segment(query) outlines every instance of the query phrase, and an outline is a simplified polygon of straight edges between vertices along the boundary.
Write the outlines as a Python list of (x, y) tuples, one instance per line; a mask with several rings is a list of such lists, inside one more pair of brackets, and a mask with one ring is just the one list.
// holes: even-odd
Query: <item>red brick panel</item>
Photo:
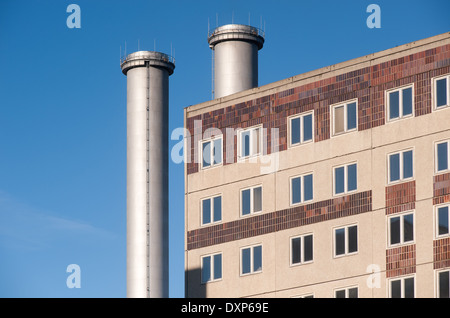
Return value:
[(445, 173), (447, 174), (442, 174), (434, 176), (433, 191), (433, 204), (439, 204), (443, 203), (450, 202), (450, 173)]
[(409, 245), (393, 248), (386, 250), (386, 276), (387, 278), (399, 276), (414, 273), (416, 272), (416, 246), (416, 244)]
[(433, 241), (433, 254), (434, 258), (433, 263), (434, 265), (434, 269), (438, 269), (450, 266), (450, 237), (446, 238), (444, 238), (436, 240)]
[(415, 186), (415, 180), (411, 181), (397, 184), (391, 186), (387, 186), (385, 190), (385, 197), (386, 215), (411, 210), (415, 208), (416, 195)]

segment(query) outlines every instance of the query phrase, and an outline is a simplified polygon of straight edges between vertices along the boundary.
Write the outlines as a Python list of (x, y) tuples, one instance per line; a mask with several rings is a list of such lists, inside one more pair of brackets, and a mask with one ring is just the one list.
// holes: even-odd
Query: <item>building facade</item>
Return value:
[(450, 32), (320, 69), (189, 107), (184, 110), (185, 127), (189, 132), (185, 140), (185, 261), (186, 297), (377, 297), (448, 297), (450, 281)]

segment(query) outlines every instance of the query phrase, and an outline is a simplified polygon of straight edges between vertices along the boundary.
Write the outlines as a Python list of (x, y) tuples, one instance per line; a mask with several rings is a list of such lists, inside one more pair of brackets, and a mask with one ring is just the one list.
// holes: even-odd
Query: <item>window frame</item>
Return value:
[[(438, 239), (450, 237), (450, 202), (447, 202), (442, 204), (438, 204), (434, 206), (434, 235), (435, 239)], [(439, 208), (444, 208), (442, 207), (446, 207), (448, 208), (447, 212), (447, 216), (448, 224), (447, 223), (448, 229), (448, 233), (444, 234), (439, 234), (439, 218), (438, 211), (439, 213)]]
[(336, 295), (337, 297), (336, 293), (340, 291), (344, 291), (345, 293), (345, 297), (343, 298), (349, 298), (349, 293), (351, 289), (356, 289), (357, 293), (357, 297), (355, 298), (359, 298), (359, 286), (357, 285), (351, 285), (351, 286), (335, 288), (334, 291), (334, 298), (337, 298)]
[[(432, 97), (433, 111), (436, 111), (450, 107), (450, 74), (446, 74), (444, 75), (438, 76), (431, 79), (432, 83), (432, 92), (431, 90)], [(443, 79), (446, 78), (447, 98), (446, 105), (441, 106), (437, 107), (437, 87), (436, 82), (439, 80)]]
[(388, 285), (387, 283), (388, 293), (388, 298), (392, 298), (392, 282), (401, 280), (400, 290), (401, 288), (401, 297), (399, 298), (405, 298), (405, 280), (411, 278), (413, 278), (414, 284), (414, 288), (413, 293), (414, 291), (414, 297), (412, 298), (416, 298), (417, 297), (416, 288), (417, 287), (416, 280), (416, 275), (415, 274), (411, 275), (407, 275), (403, 276), (395, 277), (388, 279)]
[[(336, 197), (353, 193), (358, 191), (358, 162), (356, 161), (352, 161), (352, 162), (344, 164), (338, 165), (332, 167), (332, 187), (333, 197)], [(356, 189), (350, 190), (349, 192), (348, 187), (348, 167), (355, 164), (356, 164)], [(344, 192), (336, 193), (336, 169), (341, 168), (344, 167)]]
[[(435, 168), (434, 169), (435, 175), (437, 175), (450, 172), (450, 139), (448, 139), (444, 140), (436, 141), (434, 144), (434, 155), (435, 159), (434, 160), (434, 164)], [(447, 169), (438, 171), (438, 145), (443, 143), (447, 143)]]
[[(314, 201), (314, 176), (313, 172), (309, 172), (294, 176), (293, 176), (289, 178), (289, 190), (290, 188), (289, 197), (290, 206), (295, 206), (303, 204), (310, 203)], [(292, 180), (297, 178), (301, 178), (301, 198), (300, 202), (294, 203), (293, 202), (293, 193)], [(311, 175), (312, 177), (312, 190), (311, 188), (312, 194), (312, 198), (308, 200), (304, 200), (305, 195), (304, 197), (305, 186), (304, 177)]]
[[(223, 212), (222, 214), (223, 208), (223, 197), (222, 193), (221, 193), (206, 197), (200, 199), (200, 225), (203, 226), (208, 226), (222, 222), (222, 218)], [(203, 201), (206, 200), (211, 200), (210, 211), (211, 222), (207, 223), (204, 223), (203, 218)], [(221, 197), (221, 216), (220, 220), (216, 221), (214, 221), (214, 198), (218, 198), (216, 197)]]
[[(257, 243), (251, 245), (245, 246), (240, 248), (239, 253), (240, 251), (240, 276), (246, 276), (261, 273), (263, 270), (263, 252), (262, 243)], [(246, 249), (250, 249), (250, 272), (248, 273), (243, 273), (243, 258), (242, 251)], [(261, 269), (256, 271), (254, 271), (254, 248), (260, 246), (261, 248)]]
[[(299, 146), (310, 143), (313, 143), (315, 138), (314, 133), (314, 110), (313, 110), (302, 113), (293, 115), (289, 117), (288, 118), (288, 138), (289, 136), (288, 148), (298, 147)], [(299, 118), (300, 118), (300, 142), (293, 144), (292, 141), (292, 120)], [(312, 138), (309, 140), (304, 141), (304, 133), (303, 126), (304, 128), (303, 121), (304, 117), (308, 116), (311, 115), (312, 117), (311, 134)]]
[[(450, 268), (448, 267), (444, 268), (443, 268), (436, 270), (435, 271), (435, 297), (437, 298), (441, 298), (440, 295), (440, 284), (439, 275), (444, 272), (448, 272), (449, 274), (449, 286), (450, 284)], [(450, 290), (450, 285), (449, 288)]]
[[(240, 199), (240, 216), (241, 218), (246, 217), (253, 216), (251, 215), (262, 213), (263, 209), (263, 188), (262, 184), (252, 186), (239, 189)], [(243, 212), (243, 199), (242, 195), (244, 190), (250, 190), (250, 213), (244, 215)], [(254, 211), (254, 189), (261, 187), (261, 210), (259, 211)]]
[[(203, 255), (200, 257), (201, 269), (200, 278), (201, 284), (207, 284), (215, 282), (220, 281), (223, 279), (223, 253), (221, 252), (217, 252), (215, 253)], [(206, 281), (203, 281), (203, 259), (209, 257), (210, 259), (210, 272), (211, 276), (210, 280)], [(214, 278), (214, 256), (216, 256), (217, 255), (221, 255), (221, 277), (219, 278)]]
[[(354, 99), (348, 100), (343, 102), (330, 105), (331, 109), (330, 113), (331, 117), (331, 123), (330, 127), (331, 131), (331, 136), (334, 137), (345, 135), (352, 132), (358, 131), (358, 99), (356, 98)], [(344, 105), (344, 130), (345, 131), (336, 133), (335, 130), (335, 125), (336, 127), (335, 120), (336, 116), (335, 115), (335, 109), (339, 107)], [(356, 127), (351, 129), (348, 129), (348, 105), (353, 103), (356, 103)]]
[[(259, 156), (263, 155), (264, 151), (263, 150), (264, 143), (263, 142), (264, 134), (263, 129), (263, 125), (256, 125), (251, 127), (239, 129), (237, 132), (237, 155), (238, 161), (243, 161), (250, 158), (255, 158)], [(249, 155), (245, 156), (243, 156), (242, 151), (242, 135), (246, 132), (250, 132), (250, 134)], [(259, 152), (257, 153), (252, 153), (253, 145), (252, 131), (257, 130), (259, 129)]]
[[(395, 122), (402, 119), (415, 117), (415, 109), (414, 104), (415, 100), (414, 95), (415, 90), (414, 83), (410, 83), (412, 84), (408, 84), (398, 87), (396, 87), (391, 89), (385, 90), (385, 96), (386, 114), (385, 119), (386, 117), (386, 123)], [(390, 98), (389, 98), (391, 93), (397, 92), (398, 90), (399, 94), (399, 116), (391, 119), (390, 116)], [(412, 107), (411, 114), (405, 115), (403, 115), (403, 96), (402, 91), (409, 88), (413, 89), (412, 90), (412, 94), (411, 99), (412, 104), (411, 107)]]
[[(333, 258), (338, 258), (342, 257), (355, 255), (359, 253), (359, 240), (360, 242), (359, 235), (359, 227), (358, 223), (352, 223), (350, 224), (333, 227), (332, 231), (333, 235)], [(343, 254), (336, 255), (336, 230), (340, 230), (338, 229), (344, 229), (345, 231), (344, 242), (345, 246), (345, 250)], [(348, 228), (352, 227), (356, 226), (357, 230), (356, 237), (357, 242), (356, 243), (356, 251), (352, 252), (348, 251), (349, 244), (348, 235)]]
[[(209, 138), (203, 139), (199, 141), (200, 163), (201, 170), (205, 170), (224, 165), (223, 164), (223, 134), (219, 134), (221, 135), (216, 135)], [(214, 141), (219, 140), (220, 138), (222, 149), (221, 148), (221, 153), (220, 162), (215, 164), (214, 163), (214, 151), (215, 147), (214, 145)], [(209, 166), (204, 166), (203, 149), (203, 145), (209, 142), (210, 144), (210, 162)]]
[[(405, 212), (389, 214), (387, 217), (387, 240), (388, 248), (392, 248), (407, 245), (413, 244), (415, 243), (416, 233), (416, 228), (415, 223), (416, 225), (415, 211), (411, 210)], [(400, 242), (398, 243), (391, 243), (391, 219), (396, 217), (400, 217)], [(413, 239), (410, 241), (405, 241), (404, 224), (404, 217), (408, 215), (413, 215)]]
[[(390, 185), (410, 181), (415, 179), (415, 171), (414, 166), (415, 158), (415, 151), (414, 147), (410, 148), (409, 148), (399, 151), (392, 152), (387, 154), (387, 184)], [(391, 156), (395, 155), (398, 154), (399, 156), (399, 179), (397, 180), (390, 180), (391, 176), (391, 164), (390, 160)], [(412, 150), (412, 176), (410, 177), (405, 178), (404, 175), (404, 153), (408, 152)]]
[[(309, 264), (314, 262), (314, 236), (312, 232), (302, 234), (289, 237), (289, 244), (290, 242), (289, 249), (290, 249), (289, 260), (290, 267), (292, 267), (304, 265)], [(301, 249), (300, 254), (300, 262), (298, 263), (293, 263), (293, 259), (292, 261), (293, 255), (292, 244), (292, 240), (299, 238), (300, 238)], [(312, 259), (307, 261), (304, 260), (304, 254), (305, 250), (304, 245), (304, 238), (308, 236), (312, 236)]]

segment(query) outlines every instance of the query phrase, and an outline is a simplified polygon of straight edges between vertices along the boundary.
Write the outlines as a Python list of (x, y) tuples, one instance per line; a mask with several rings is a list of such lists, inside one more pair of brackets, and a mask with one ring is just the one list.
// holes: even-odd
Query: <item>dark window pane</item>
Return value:
[(414, 298), (414, 278), (408, 278), (404, 280), (404, 294), (405, 298)]
[(345, 254), (345, 229), (336, 229), (335, 232), (335, 251), (336, 255), (340, 255)]
[(202, 216), (203, 224), (207, 224), (211, 222), (211, 201), (210, 199), (206, 199), (202, 201)]
[(400, 217), (394, 217), (390, 218), (390, 244), (396, 244), (400, 243)]
[(245, 274), (250, 273), (251, 268), (250, 253), (250, 248), (244, 248), (246, 249), (242, 249), (242, 274)]
[(250, 133), (248, 130), (247, 132), (243, 132), (241, 136), (242, 145), (241, 154), (244, 158), (245, 157), (250, 155)]
[(202, 146), (202, 153), (203, 167), (209, 167), (211, 163), (211, 147), (210, 142), (204, 142)]
[(348, 191), (352, 191), (357, 189), (357, 164), (352, 164), (347, 167), (348, 171), (348, 177), (347, 175), (348, 181)]
[(210, 256), (206, 257), (203, 257), (202, 262), (202, 282), (208, 282), (211, 278), (211, 260)]
[(220, 196), (213, 198), (213, 204), (214, 208), (213, 215), (214, 213), (213, 219), (214, 217), (214, 222), (222, 220), (221, 219), (221, 196)]
[(251, 203), (250, 198), (250, 189), (247, 189), (242, 191), (242, 215), (245, 215), (250, 214), (250, 207)]
[(254, 272), (262, 270), (262, 246), (257, 246), (253, 247), (253, 270)]
[(357, 125), (357, 114), (356, 103), (351, 103), (347, 105), (347, 130), (355, 129)]
[(413, 151), (411, 150), (403, 153), (403, 177), (404, 179), (409, 178), (413, 176)]
[(449, 279), (449, 271), (444, 271), (446, 272), (440, 272), (439, 275), (439, 293), (438, 297), (441, 298), (449, 298), (449, 288), (450, 284)]
[(292, 251), (292, 264), (297, 264), (301, 262), (301, 238), (293, 238), (291, 241), (292, 247), (291, 245)]
[(312, 135), (313, 131), (312, 126), (313, 128), (312, 121), (312, 114), (311, 114), (303, 117), (303, 141), (307, 141), (312, 140)]
[(335, 297), (338, 298), (345, 298), (345, 290), (339, 290), (335, 292)]
[(438, 171), (447, 170), (448, 168), (448, 144), (449, 143), (445, 142), (437, 145), (437, 157)]
[(262, 187), (258, 187), (253, 189), (253, 207), (254, 211), (252, 212), (258, 212), (262, 210)]
[(401, 280), (394, 280), (396, 281), (391, 281), (391, 298), (401, 298)]
[(217, 139), (213, 141), (214, 145), (214, 164), (218, 164), (222, 162), (222, 139)]
[(222, 254), (217, 254), (213, 256), (214, 258), (214, 279), (218, 279), (222, 278)]
[(345, 181), (344, 177), (345, 167), (340, 167), (335, 169), (335, 194), (344, 193), (345, 189)]
[(389, 119), (394, 119), (399, 117), (399, 91), (394, 91), (396, 92), (389, 93)]
[(313, 237), (312, 235), (308, 235), (303, 238), (304, 242), (304, 260), (305, 262), (313, 260)]
[(291, 179), (292, 187), (292, 204), (295, 204), (301, 202), (301, 179), (302, 178), (299, 177)]
[(303, 177), (304, 185), (304, 201), (312, 200), (313, 198), (313, 175), (311, 174), (312, 175), (307, 175)]
[(357, 227), (356, 225), (348, 228), (348, 253), (357, 252), (358, 248), (357, 231)]
[(394, 154), (389, 156), (389, 173), (390, 181), (396, 181), (400, 179), (400, 155), (398, 154)]
[(356, 288), (350, 288), (348, 291), (348, 298), (358, 298), (358, 288), (354, 287)]
[(438, 210), (438, 235), (448, 234), (449, 232), (449, 217), (448, 219), (449, 213), (449, 209), (446, 205), (446, 207), (440, 207)]
[(437, 107), (444, 106), (447, 104), (447, 79), (445, 78), (441, 79), (436, 81), (436, 97)]
[(413, 214), (408, 214), (410, 215), (405, 215), (403, 218), (403, 222), (404, 238), (404, 242), (408, 242), (413, 240), (414, 239), (413, 226)]
[(291, 144), (295, 144), (300, 143), (300, 118), (293, 118), (295, 119), (291, 119)]
[(403, 116), (411, 115), (412, 113), (412, 89), (410, 86), (409, 88), (403, 89), (402, 93), (403, 103)]

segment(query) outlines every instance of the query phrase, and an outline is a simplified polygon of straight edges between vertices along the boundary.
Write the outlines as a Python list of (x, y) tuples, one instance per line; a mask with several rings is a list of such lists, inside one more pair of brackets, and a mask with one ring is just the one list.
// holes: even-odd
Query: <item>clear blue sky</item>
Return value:
[[(139, 49), (160, 51), (170, 54), (172, 46), (176, 61), (176, 69), (170, 80), (170, 131), (183, 125), (183, 107), (209, 100), (211, 96), (211, 53), (206, 40), (209, 18), (211, 27), (231, 22), (259, 26), (262, 19), (266, 32), (266, 43), (260, 52), (259, 69), (259, 83), (263, 85), (312, 70), (435, 35), (450, 31), (450, 0), (355, 1), (245, 0), (172, 1), (132, 0), (127, 1), (97, 0), (0, 0), (0, 297), (126, 297), (126, 78), (121, 72), (119, 64), (120, 50), (127, 42), (127, 54)], [(184, 165), (170, 162), (170, 297), (184, 297)], [(68, 29), (66, 7), (73, 2), (81, 7), (81, 29)], [(368, 29), (366, 7), (373, 2), (381, 7), (381, 29)], [(68, 264), (78, 264), (81, 269), (81, 289), (69, 289), (66, 285)], [(170, 141), (171, 147), (179, 141)]]

